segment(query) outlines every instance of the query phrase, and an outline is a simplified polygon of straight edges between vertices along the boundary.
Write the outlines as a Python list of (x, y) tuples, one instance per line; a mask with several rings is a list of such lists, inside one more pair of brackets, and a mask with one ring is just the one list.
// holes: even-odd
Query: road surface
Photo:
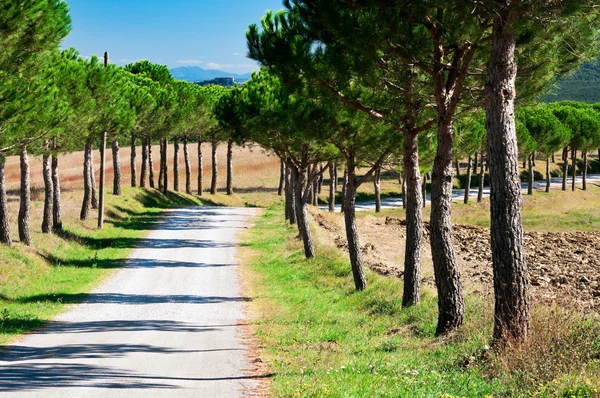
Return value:
[[(382, 208), (399, 208), (403, 206), (403, 201), (401, 197), (390, 198), (382, 199)], [(375, 210), (375, 200), (368, 200), (370, 201), (356, 202), (356, 211), (364, 211)], [(464, 200), (465, 189), (455, 189), (452, 191), (453, 201), (460, 201)], [(562, 177), (551, 179), (551, 189), (555, 190), (556, 189), (562, 187)], [(587, 183), (592, 184), (600, 182), (600, 174), (587, 175)], [(535, 190), (545, 190), (546, 186), (546, 179), (536, 181), (534, 185)], [(478, 195), (478, 187), (471, 187), (469, 194), (471, 199), (476, 199)], [(582, 184), (582, 176), (577, 176), (575, 181), (577, 188), (581, 188)], [(483, 191), (483, 197), (485, 198), (489, 197), (490, 191), (489, 187), (485, 187)], [(567, 177), (567, 189), (571, 190), (572, 177)], [(527, 190), (527, 183), (522, 183), (522, 188), (525, 194)], [(328, 210), (328, 205), (324, 205), (319, 208), (323, 210)], [(336, 211), (340, 211), (341, 207), (340, 204), (336, 204)], [(429, 192), (426, 199), (429, 204), (431, 199)]]
[(258, 378), (248, 376), (244, 370), (250, 367), (240, 333), (245, 298), (241, 294), (236, 256), (236, 235), (254, 213), (253, 209), (221, 208), (195, 208), (168, 211), (164, 218), (133, 253), (125, 266), (80, 304), (60, 316), (46, 328), (16, 343), (0, 354), (0, 397), (233, 397), (242, 396), (256, 385)]

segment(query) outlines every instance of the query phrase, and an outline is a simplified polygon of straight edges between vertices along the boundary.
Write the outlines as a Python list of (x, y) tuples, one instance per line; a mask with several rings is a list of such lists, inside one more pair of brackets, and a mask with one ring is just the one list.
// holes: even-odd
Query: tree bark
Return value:
[(478, 167), (478, 152), (475, 152), (474, 156), (473, 165), (472, 167), (475, 172), (476, 173), (477, 173)]
[(312, 239), (308, 218), (306, 195), (304, 195), (304, 188), (306, 184), (306, 170), (293, 167), (291, 172), (294, 174), (295, 184), (295, 200), (297, 223), (300, 235), (304, 245), (304, 251), (306, 259), (310, 259), (315, 257), (314, 245)]
[(98, 209), (99, 205), (99, 201), (97, 193), (95, 177), (94, 161), (93, 154), (93, 148), (91, 148), (90, 151), (90, 174), (91, 184), (90, 182), (91, 190), (91, 205), (92, 209)]
[(367, 283), (362, 262), (358, 233), (356, 225), (356, 213), (355, 209), (356, 197), (356, 165), (353, 157), (347, 157), (347, 180), (344, 200), (345, 206), (344, 216), (347, 241), (352, 272), (356, 290), (361, 291), (367, 289)]
[(163, 184), (164, 186), (164, 169), (163, 165), (164, 159), (163, 141), (161, 138), (159, 141), (159, 168), (158, 187), (159, 191), (163, 191), (164, 189)]
[[(313, 201), (314, 185), (311, 184), (308, 188), (307, 192), (306, 197), (307, 204), (313, 205)], [(313, 166), (309, 165), (306, 172), (306, 181), (310, 180), (313, 174)]]
[(588, 156), (587, 151), (584, 151), (583, 154), (583, 163), (582, 188), (583, 190), (587, 190), (587, 175), (588, 163), (587, 158)]
[(162, 159), (163, 167), (163, 193), (166, 194), (168, 193), (168, 161), (167, 157), (168, 153), (168, 139), (164, 137), (163, 142), (163, 154)]
[(562, 169), (563, 173), (562, 188), (563, 191), (566, 191), (567, 182), (568, 166), (568, 150), (566, 146), (565, 148), (563, 148), (562, 158), (563, 162)]
[(218, 170), (217, 149), (218, 143), (214, 141), (212, 143), (212, 171), (211, 188), (210, 193), (214, 196), (217, 192), (217, 186)]
[(287, 172), (289, 176), (288, 182), (286, 184), (286, 205), (289, 216), (290, 225), (294, 225), (297, 224), (295, 192), (296, 180), (293, 171), (293, 166), (290, 162), (287, 165)]
[(290, 220), (292, 210), (290, 206), (290, 198), (288, 193), (289, 189), (290, 179), (290, 171), (288, 166), (284, 158), (280, 158), (281, 162), (284, 166), (284, 183), (279, 185), (283, 188), (284, 206), (285, 220)]
[(523, 243), (521, 182), (519, 176), (517, 139), (514, 115), (514, 102), (516, 94), (515, 83), (517, 68), (514, 56), (516, 44), (516, 39), (510, 27), (511, 18), (505, 2), (497, 13), (494, 23), (491, 56), (487, 67), (486, 102), (486, 118), (488, 157), (490, 176), (491, 240), (495, 301), (494, 331), (493, 336), (495, 341), (517, 340), (526, 338), (529, 326), (528, 275)]
[(113, 183), (113, 194), (118, 196), (122, 196), (121, 177), (120, 161), (119, 152), (119, 144), (117, 140), (114, 140), (112, 143), (113, 168), (114, 172)]
[(464, 319), (464, 302), (458, 267), (457, 265), (452, 235), (451, 211), (453, 171), (452, 164), (452, 151), (454, 138), (452, 120), (441, 117), (438, 126), (438, 146), (433, 168), (431, 192), (430, 240), (438, 298), (438, 305), (439, 313), (436, 334), (444, 334), (462, 326)]
[(407, 203), (406, 192), (407, 194), (406, 177), (405, 172), (402, 172), (400, 175), (401, 177), (402, 195), (403, 201), (402, 205), (404, 210), (406, 210), (407, 206), (406, 201)]
[(421, 177), (420, 175), (418, 153), (418, 141), (417, 134), (413, 134), (406, 132), (404, 133), (403, 160), (404, 180), (406, 183), (406, 195), (403, 194), (403, 201), (406, 206), (406, 233), (405, 248), (404, 271), (404, 286), (402, 304), (404, 308), (418, 304), (420, 300), (421, 268), (421, 261), (420, 259), (423, 231), (422, 201), (426, 200), (420, 193)]
[(179, 138), (175, 137), (174, 140), (174, 163), (173, 167), (174, 185), (174, 190), (175, 192), (179, 192), (179, 154), (180, 151)]
[(233, 193), (233, 140), (228, 140), (227, 151), (227, 172), (226, 187), (226, 191), (227, 195), (232, 195)]
[(485, 181), (485, 176), (484, 165), (485, 161), (483, 153), (481, 153), (480, 162), (479, 180), (478, 193), (477, 202), (482, 202), (483, 198), (483, 193)]
[(547, 158), (546, 161), (546, 192), (549, 193), (550, 191), (551, 184), (550, 167), (550, 158)]
[(0, 155), (0, 243), (8, 246), (12, 246), (12, 241), (8, 216), (8, 202), (6, 190), (5, 171), (5, 160), (4, 156)]
[(84, 188), (84, 193), (82, 206), (80, 214), (80, 220), (87, 220), (89, 217), (89, 212), (91, 205), (91, 194), (92, 190), (91, 183), (91, 169), (90, 165), (91, 159), (92, 145), (91, 140), (88, 140), (85, 147), (84, 156), (83, 174)]
[(329, 167), (330, 187), (329, 188), (328, 208), (329, 212), (334, 212), (335, 210), (335, 198), (337, 185), (335, 181), (336, 177), (335, 163), (331, 163)]
[(43, 169), (44, 193), (44, 205), (42, 225), (42, 232), (47, 234), (51, 234), (53, 230), (52, 219), (53, 212), (52, 210), (54, 199), (53, 197), (54, 193), (52, 177), (51, 162), (51, 156), (48, 152), (43, 155), (43, 163), (42, 161)]
[[(319, 190), (319, 180), (321, 179), (322, 175), (321, 173), (315, 181), (314, 180), (313, 186), (312, 193), (313, 191), (312, 201), (312, 205), (316, 207), (318, 207)], [(317, 165), (315, 164), (313, 168), (313, 176), (315, 176), (321, 170), (319, 170)]]
[(137, 155), (136, 150), (136, 138), (135, 134), (131, 134), (130, 155), (130, 159), (131, 181), (131, 186), (133, 187), (137, 187), (137, 172), (136, 159)]
[(533, 154), (532, 154), (528, 156), (528, 195), (533, 195), (534, 180), (533, 161)]
[(423, 177), (422, 185), (421, 187), (422, 203), (422, 207), (425, 208), (426, 208), (427, 198), (427, 184), (428, 174), (426, 173)]
[(52, 177), (54, 193), (53, 194), (53, 229), (54, 233), (59, 234), (63, 233), (62, 213), (61, 204), (61, 193), (59, 173), (59, 164), (58, 155), (54, 154), (52, 157)]
[(148, 139), (147, 144), (148, 150), (147, 148), (148, 156), (148, 165), (149, 187), (151, 188), (155, 188), (155, 182), (153, 165), (153, 161), (152, 144), (151, 139)]
[(455, 163), (456, 169), (456, 176), (460, 178), (461, 174), (460, 161), (458, 160), (457, 159)]
[(552, 153), (552, 163), (556, 163), (555, 157), (555, 153)]
[(141, 188), (146, 188), (147, 186), (148, 164), (148, 139), (144, 138), (142, 141), (142, 159), (140, 179), (140, 184), (139, 184)]
[(198, 187), (198, 195), (202, 197), (203, 191), (203, 166), (202, 145), (202, 141), (199, 141), (198, 144), (197, 148), (198, 168), (198, 179), (197, 183)]
[(341, 208), (341, 212), (344, 212), (345, 210), (345, 202), (343, 199), (346, 195), (346, 188), (348, 176), (348, 172), (346, 168), (344, 171), (342, 187), (342, 197)]
[(468, 204), (469, 202), (470, 194), (470, 190), (472, 174), (472, 157), (470, 156), (469, 155), (468, 160), (467, 171), (465, 189), (464, 200), (464, 204)]
[(187, 138), (183, 140), (184, 156), (185, 169), (186, 181), (186, 193), (191, 195), (192, 193), (191, 180), (191, 163)]
[(380, 213), (381, 211), (381, 166), (377, 167), (374, 173), (374, 179), (375, 203), (375, 209), (376, 213)]
[(575, 191), (576, 185), (576, 171), (577, 173), (576, 164), (576, 151), (573, 147), (572, 149), (571, 157), (572, 165), (572, 171), (571, 169), (572, 175), (572, 191)]
[(30, 218), (31, 200), (30, 177), (30, 168), (28, 155), (26, 146), (22, 146), (20, 153), (20, 168), (21, 174), (20, 197), (20, 208), (18, 218), (18, 228), (20, 240), (22, 242), (28, 246), (32, 246), (32, 238), (31, 238), (29, 222)]
[[(283, 159), (280, 159), (280, 179), (278, 189), (278, 196), (283, 196), (284, 194), (285, 185), (286, 179), (286, 170), (285, 163)], [(286, 220), (289, 219), (286, 215)]]

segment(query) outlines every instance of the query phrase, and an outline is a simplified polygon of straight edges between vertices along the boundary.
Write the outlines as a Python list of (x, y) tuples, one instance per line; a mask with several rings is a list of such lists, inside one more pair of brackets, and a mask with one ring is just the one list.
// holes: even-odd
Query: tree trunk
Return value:
[(551, 184), (550, 167), (550, 160), (548, 157), (546, 160), (546, 192), (549, 193), (550, 191)]
[(52, 179), (54, 192), (53, 195), (53, 229), (54, 233), (59, 234), (63, 233), (62, 213), (61, 204), (61, 193), (59, 173), (59, 166), (58, 155), (54, 154), (52, 157)]
[(375, 202), (375, 209), (376, 213), (380, 213), (381, 211), (381, 168), (382, 167), (378, 166), (375, 171), (374, 174), (374, 180)]
[(567, 146), (563, 148), (562, 158), (563, 162), (562, 169), (563, 173), (562, 190), (566, 191), (567, 182), (568, 166), (568, 151)]
[(198, 188), (198, 195), (202, 197), (203, 191), (203, 166), (202, 145), (202, 141), (199, 141), (198, 144), (197, 148), (198, 166), (198, 182), (197, 180)]
[(335, 210), (335, 198), (337, 185), (335, 181), (336, 177), (335, 163), (331, 163), (329, 167), (330, 187), (329, 188), (328, 208), (329, 212), (334, 212)]
[(146, 188), (147, 186), (148, 164), (148, 139), (144, 138), (142, 141), (142, 159), (140, 179), (140, 184), (139, 184), (141, 188)]
[(322, 188), (324, 180), (324, 167), (322, 163), (320, 166), (320, 176), (318, 180), (318, 191), (317, 189), (318, 194), (321, 194), (322, 192)]
[[(283, 196), (285, 187), (286, 177), (286, 170), (285, 163), (283, 159), (280, 159), (280, 179), (278, 189), (278, 196)], [(286, 220), (290, 218), (286, 216)]]
[(438, 147), (434, 163), (431, 187), (431, 202), (430, 235), (431, 249), (438, 296), (438, 305), (439, 313), (436, 334), (444, 334), (463, 325), (464, 317), (464, 302), (458, 267), (456, 261), (452, 235), (451, 212), (452, 190), (453, 173), (452, 166), (453, 130), (452, 121), (441, 117), (438, 127)]
[(284, 204), (285, 220), (290, 220), (291, 214), (293, 210), (290, 205), (290, 197), (289, 193), (290, 183), (290, 170), (284, 158), (281, 158), (281, 162), (284, 166), (284, 178), (285, 180), (283, 184), (280, 183), (281, 187), (283, 188)]
[(352, 272), (356, 290), (361, 291), (367, 289), (367, 282), (362, 263), (359, 239), (356, 223), (356, 214), (355, 210), (356, 196), (356, 167), (353, 156), (347, 159), (347, 180), (344, 200), (345, 206), (344, 217), (346, 234), (351, 265)]
[(137, 177), (136, 156), (137, 158), (136, 149), (136, 138), (135, 134), (131, 134), (130, 160), (131, 180), (131, 186), (133, 187), (137, 187)]
[(576, 174), (577, 170), (576, 165), (576, 151), (573, 147), (571, 155), (572, 167), (571, 173), (572, 171), (572, 191), (575, 191), (576, 185)]
[(295, 182), (295, 201), (297, 222), (300, 235), (304, 245), (304, 251), (306, 259), (315, 258), (315, 253), (308, 218), (306, 195), (304, 195), (303, 191), (306, 184), (306, 170), (300, 170), (294, 166), (291, 171), (294, 175)]
[(426, 173), (423, 177), (422, 185), (421, 187), (422, 203), (422, 207), (425, 208), (426, 208), (427, 198), (427, 184), (428, 174)]
[(535, 149), (532, 153), (531, 158), (532, 156), (532, 163), (533, 167), (536, 167), (536, 153)]
[(159, 168), (158, 187), (159, 191), (163, 191), (164, 189), (164, 169), (163, 165), (164, 161), (164, 144), (162, 139), (160, 139), (159, 142)]
[(425, 199), (420, 193), (420, 177), (418, 153), (418, 141), (417, 134), (412, 134), (405, 131), (404, 136), (403, 158), (404, 180), (406, 183), (406, 195), (403, 194), (403, 201), (406, 206), (406, 233), (405, 248), (404, 271), (404, 287), (402, 303), (403, 307), (407, 307), (418, 304), (420, 300), (421, 268), (420, 256), (423, 233), (423, 228), (422, 203)]
[(460, 178), (461, 172), (460, 165), (460, 161), (458, 160), (457, 159), (455, 163), (456, 169), (456, 176)]
[(227, 172), (226, 187), (226, 191), (227, 195), (233, 195), (233, 185), (232, 187), (233, 179), (233, 140), (228, 140), (227, 151)]
[(218, 172), (217, 149), (218, 143), (216, 142), (212, 142), (212, 171), (211, 188), (210, 193), (214, 196), (217, 192), (217, 184)]
[(54, 200), (53, 196), (54, 192), (53, 186), (51, 166), (51, 155), (46, 152), (43, 156), (43, 170), (44, 192), (45, 190), (44, 199), (44, 207), (42, 225), (42, 232), (48, 234), (52, 233), (53, 229), (52, 221), (52, 216), (53, 212), (52, 209)]
[(406, 201), (407, 202), (406, 194), (407, 192), (406, 176), (404, 172), (400, 174), (401, 178), (402, 196), (402, 202), (403, 209), (407, 210), (406, 209), (407, 207)]
[(95, 177), (95, 173), (93, 155), (93, 148), (91, 148), (90, 151), (90, 163), (91, 195), (91, 205), (92, 209), (98, 209), (99, 205), (99, 201), (97, 193)]
[(472, 167), (475, 172), (476, 173), (477, 173), (478, 167), (478, 152), (475, 152), (474, 157), (473, 165)]
[(345, 202), (343, 199), (346, 195), (346, 188), (348, 176), (348, 172), (346, 168), (344, 171), (342, 187), (342, 197), (341, 208), (341, 212), (344, 212), (345, 210)]
[(286, 184), (286, 205), (289, 216), (290, 225), (297, 224), (296, 207), (295, 194), (295, 190), (296, 180), (293, 171), (292, 172), (294, 166), (288, 163), (287, 166), (287, 172), (289, 176), (288, 182)]
[[(321, 173), (314, 182), (312, 192), (313, 192), (312, 201), (312, 205), (316, 207), (318, 206), (318, 201), (319, 195), (318, 197), (319, 191), (319, 181), (322, 175)], [(315, 164), (313, 168), (313, 176), (316, 176), (318, 172), (319, 174), (318, 166)]]
[(164, 137), (163, 142), (163, 154), (162, 158), (163, 164), (163, 193), (166, 194), (168, 193), (168, 158), (167, 160), (168, 152), (168, 139)]
[(92, 190), (91, 185), (91, 169), (90, 165), (91, 159), (92, 145), (91, 140), (88, 140), (85, 147), (84, 156), (83, 174), (84, 188), (84, 193), (82, 206), (80, 214), (80, 220), (87, 220), (89, 216), (89, 212), (91, 205), (91, 194)]
[[(556, 163), (555, 157), (555, 153), (553, 151), (552, 156), (552, 163)], [(600, 151), (599, 149), (599, 153), (600, 155)]]
[(533, 161), (533, 154), (530, 154), (528, 158), (528, 179), (529, 177), (528, 184), (528, 195), (533, 195), (534, 180)]
[(586, 151), (584, 151), (583, 154), (583, 173), (582, 180), (583, 178), (582, 184), (582, 188), (583, 190), (587, 190), (587, 174), (588, 164), (587, 159), (588, 155)]
[(528, 284), (528, 274), (523, 245), (521, 182), (519, 176), (517, 139), (514, 115), (515, 83), (517, 68), (514, 57), (516, 39), (510, 27), (510, 13), (505, 7), (497, 12), (494, 23), (492, 49), (487, 69), (488, 73), (486, 88), (486, 118), (488, 154), (488, 162), (490, 173), (491, 240), (495, 301), (494, 332), (493, 336), (496, 341), (506, 341), (506, 339), (522, 339), (527, 336), (529, 324), (529, 307), (527, 294)]
[(183, 143), (184, 153), (185, 172), (186, 178), (186, 193), (191, 195), (192, 193), (191, 182), (191, 164), (188, 144), (188, 140), (184, 139)]
[(10, 246), (12, 245), (12, 241), (8, 216), (8, 202), (6, 190), (5, 173), (5, 158), (0, 153), (0, 243)]
[(148, 139), (147, 144), (148, 150), (147, 148), (148, 154), (148, 167), (149, 183), (149, 187), (151, 188), (155, 188), (155, 182), (153, 165), (153, 161), (152, 144), (151, 139)]
[(32, 246), (32, 242), (29, 224), (31, 204), (30, 173), (30, 168), (28, 155), (26, 146), (22, 146), (20, 153), (21, 184), (20, 185), (20, 208), (18, 218), (18, 228), (20, 240), (28, 246)]
[(470, 191), (472, 172), (472, 158), (470, 155), (468, 159), (467, 172), (464, 199), (464, 204), (468, 204), (469, 202), (470, 195)]
[(175, 192), (179, 192), (179, 153), (180, 149), (179, 140), (176, 136), (174, 139), (174, 161), (173, 170), (174, 186), (174, 190)]
[(482, 202), (483, 198), (483, 193), (485, 181), (485, 177), (484, 166), (485, 161), (483, 153), (481, 153), (480, 162), (479, 180), (478, 193), (477, 202)]
[[(308, 188), (306, 196), (307, 205), (308, 204), (312, 205), (313, 203), (313, 199), (314, 185), (311, 184)], [(312, 165), (309, 165), (306, 172), (306, 181), (310, 181), (312, 176), (313, 176), (312, 169)]]
[(120, 163), (119, 152), (119, 145), (117, 140), (114, 140), (112, 143), (113, 168), (114, 172), (113, 185), (113, 194), (118, 196), (122, 196), (121, 177)]

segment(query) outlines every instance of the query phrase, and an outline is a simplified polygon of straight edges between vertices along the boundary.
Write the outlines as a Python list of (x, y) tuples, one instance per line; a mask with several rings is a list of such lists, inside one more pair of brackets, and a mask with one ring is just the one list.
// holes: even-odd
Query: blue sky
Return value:
[(89, 56), (109, 51), (112, 63), (121, 65), (143, 59), (167, 65), (171, 68), (187, 65), (201, 67), (205, 69), (217, 69), (235, 73), (245, 73), (258, 68), (253, 61), (246, 58), (246, 50), (245, 32), (250, 23), (259, 23), (266, 10), (270, 9), (277, 10), (283, 8), (281, 0), (173, 0), (169, 1), (147, 0), (66, 0), (70, 7), (72, 22), (72, 31), (62, 44), (63, 48), (74, 46), (82, 56)]

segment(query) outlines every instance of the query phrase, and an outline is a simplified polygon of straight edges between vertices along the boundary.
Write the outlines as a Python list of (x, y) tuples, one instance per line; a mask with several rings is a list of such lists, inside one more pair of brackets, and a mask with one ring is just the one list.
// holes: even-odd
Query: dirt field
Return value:
[[(531, 296), (536, 302), (554, 303), (578, 309), (588, 313), (597, 313), (600, 309), (600, 232), (527, 232), (525, 236), (526, 254), (530, 272)], [(366, 265), (376, 272), (393, 277), (402, 278), (406, 228), (404, 219), (371, 214), (358, 219), (362, 251)], [(489, 229), (470, 225), (454, 225), (454, 241), (462, 280), (466, 291), (492, 299), (493, 289)], [(327, 230), (332, 241), (342, 250), (347, 250), (344, 233), (342, 216), (314, 211), (313, 216), (320, 226)], [(430, 287), (435, 287), (427, 227), (426, 223), (422, 254), (423, 282)]]

